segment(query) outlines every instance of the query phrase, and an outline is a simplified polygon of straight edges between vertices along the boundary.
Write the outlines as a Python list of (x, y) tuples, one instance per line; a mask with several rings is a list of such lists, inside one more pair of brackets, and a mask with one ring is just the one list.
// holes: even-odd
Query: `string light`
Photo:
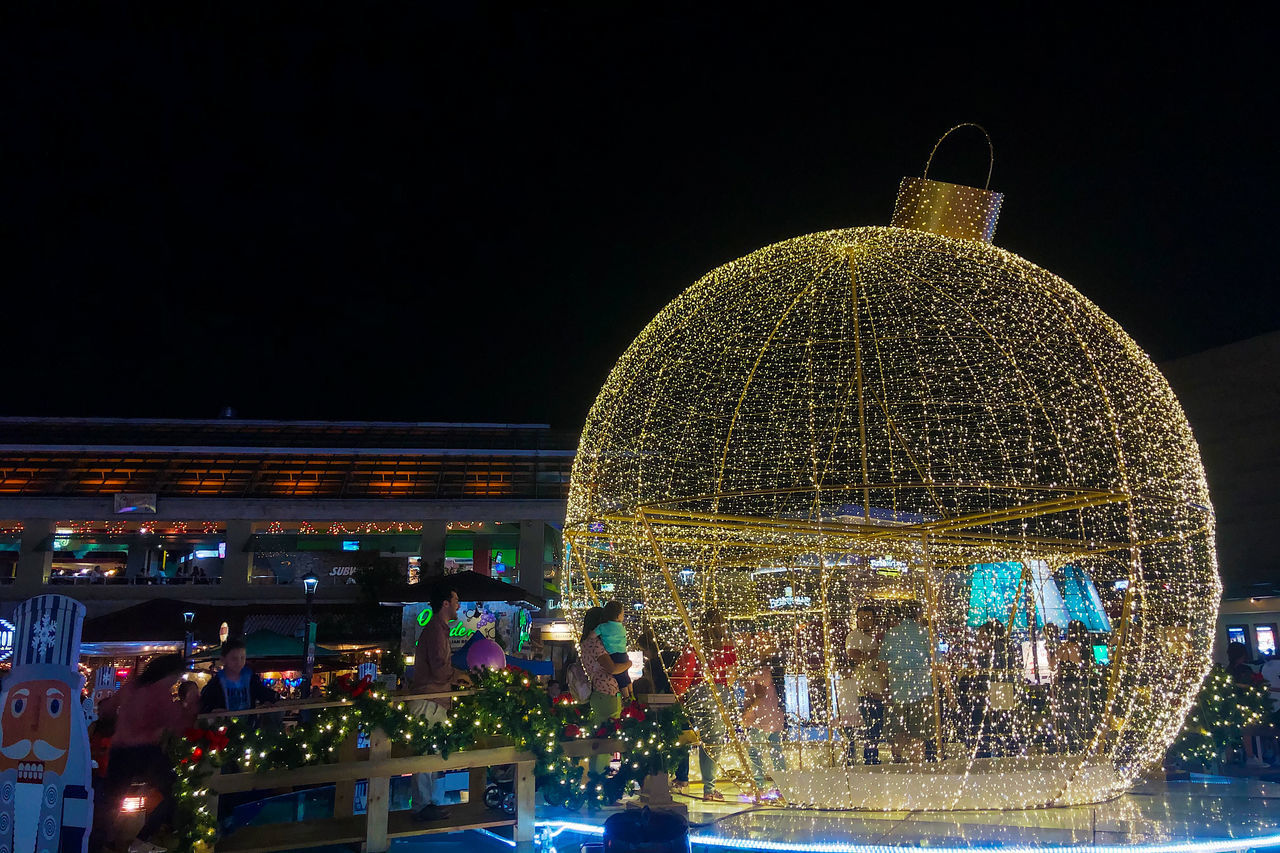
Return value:
[[(895, 225), (823, 232), (772, 245), (713, 271), (662, 310), (621, 357), (589, 412), (573, 469), (566, 526), (566, 605), (579, 621), (585, 607), (622, 600), (631, 633), (651, 628), (659, 645), (699, 664), (683, 703), (722, 772), (752, 775), (752, 731), (743, 722), (743, 686), (762, 670), (775, 684), (789, 714), (785, 742), (761, 763), (792, 805), (876, 809), (1020, 808), (1097, 802), (1119, 793), (1166, 753), (1208, 669), (1219, 591), (1210, 500), (1197, 446), (1178, 402), (1150, 359), (1115, 322), (1065, 281), (990, 243), (1000, 194), (909, 178)], [(713, 645), (707, 630), (722, 617), (735, 650), (728, 656)], [(857, 609), (870, 608), (873, 625), (854, 634)]]
[[(354, 684), (347, 678), (336, 680), (331, 698), (344, 699), (344, 704), (313, 710), (310, 717), (287, 730), (282, 727), (262, 727), (259, 717), (232, 718), (218, 730), (192, 730), (170, 748), (178, 778), (175, 788), (179, 850), (210, 853), (204, 839), (215, 834), (214, 820), (205, 807), (206, 781), (222, 762), (224, 752), (236, 755), (237, 771), (246, 772), (291, 769), (326, 762), (342, 743), (358, 734), (380, 729), (396, 742), (396, 754), (448, 756), (456, 751), (494, 745), (487, 740), (500, 730), (507, 744), (528, 752), (541, 745), (536, 783), (547, 803), (578, 809), (586, 805), (593, 809), (617, 799), (626, 791), (635, 789), (646, 775), (673, 771), (680, 751), (679, 737), (688, 725), (677, 707), (653, 713), (636, 704), (623, 709), (622, 716), (591, 732), (582, 727), (583, 709), (573, 704), (553, 704), (544, 687), (520, 673), (505, 669), (474, 672), (475, 693), (454, 699), (447, 718), (440, 724), (406, 712), (404, 704), (369, 689), (368, 679)], [(630, 741), (648, 741), (655, 747), (645, 759), (627, 762), (611, 777), (602, 772), (584, 773), (578, 761), (565, 755), (561, 740), (603, 735)]]

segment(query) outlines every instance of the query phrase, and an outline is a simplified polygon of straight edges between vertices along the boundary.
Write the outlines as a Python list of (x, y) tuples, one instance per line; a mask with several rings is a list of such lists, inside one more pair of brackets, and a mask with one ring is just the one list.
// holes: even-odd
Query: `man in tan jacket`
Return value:
[[(432, 586), (428, 598), (433, 614), (420, 634), (415, 649), (414, 674), (409, 686), (413, 693), (447, 693), (455, 687), (471, 687), (471, 680), (467, 673), (454, 667), (451, 662), (448, 623), (456, 618), (460, 601), (455, 586), (446, 578), (440, 578)], [(417, 820), (436, 821), (448, 818), (449, 810), (444, 807), (444, 772), (415, 774), (414, 815)], [(443, 722), (447, 717), (450, 699), (446, 697), (434, 699), (416, 699), (409, 702), (409, 710), (433, 723)]]

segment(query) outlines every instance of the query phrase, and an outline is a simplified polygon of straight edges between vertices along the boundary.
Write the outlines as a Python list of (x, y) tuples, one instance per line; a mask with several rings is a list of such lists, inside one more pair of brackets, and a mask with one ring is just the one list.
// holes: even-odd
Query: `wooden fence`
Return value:
[[(251, 791), (279, 791), (316, 786), (335, 785), (334, 811), (331, 818), (243, 827), (218, 841), (217, 853), (259, 853), (338, 844), (361, 844), (364, 853), (381, 853), (389, 848), (391, 839), (422, 834), (512, 826), (516, 843), (531, 844), (534, 830), (534, 779), (537, 756), (510, 746), (456, 751), (446, 758), (435, 755), (412, 755), (398, 740), (377, 728), (369, 733), (369, 747), (359, 749), (356, 737), (349, 738), (340, 745), (337, 762), (293, 769), (219, 774), (209, 779), (209, 811), (216, 816), (220, 795)], [(469, 770), (468, 802), (449, 806), (450, 818), (430, 824), (416, 820), (411, 811), (390, 811), (390, 780), (406, 774)], [(488, 809), (482, 801), (489, 767), (514, 764), (515, 815)], [(351, 704), (345, 702), (321, 701), (262, 707), (253, 711), (202, 715), (208, 724), (220, 717), (286, 713)], [(563, 743), (567, 755), (582, 758), (619, 751), (624, 745), (613, 739), (579, 739)], [(366, 814), (354, 815), (356, 783), (367, 779)], [(395, 701), (468, 695), (474, 690), (444, 694), (392, 694)]]

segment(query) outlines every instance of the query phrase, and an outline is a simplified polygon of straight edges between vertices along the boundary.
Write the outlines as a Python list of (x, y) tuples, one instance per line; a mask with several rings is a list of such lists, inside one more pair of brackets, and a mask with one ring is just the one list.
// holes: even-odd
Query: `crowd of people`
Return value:
[[(1023, 754), (1034, 748), (1046, 752), (1079, 751), (1095, 733), (1103, 704), (1105, 670), (1096, 660), (1085, 624), (1072, 620), (1064, 634), (1055, 624), (1044, 625), (1040, 640), (1045, 658), (1031, 668), (1044, 667), (1029, 684), (1023, 641), (995, 619), (970, 632), (961, 648), (941, 647), (918, 601), (881, 607), (867, 603), (856, 608), (844, 638), (843, 657), (831, 685), (819, 677), (797, 687), (811, 704), (826, 704), (833, 737), (844, 744), (847, 764), (879, 765), (886, 746), (885, 760), (915, 763), (938, 760), (941, 740), (960, 742), (969, 756), (983, 758)], [(695, 747), (704, 799), (724, 799), (716, 784), (718, 769), (712, 753), (737, 752), (752, 775), (757, 799), (779, 796), (768, 776), (787, 767), (783, 741), (814, 736), (800, 731), (815, 724), (798, 713), (788, 714), (780, 701), (786, 670), (783, 651), (769, 632), (748, 633), (735, 640), (725, 616), (713, 607), (700, 615), (701, 634), (681, 652), (663, 652), (650, 632), (638, 639), (646, 658), (644, 692), (675, 693), (689, 715), (703, 746)], [(585, 612), (579, 651), (588, 688), (579, 696), (590, 708), (588, 722), (594, 726), (617, 714), (628, 688), (625, 636), (620, 636), (621, 605), (612, 601)], [(675, 779), (677, 787), (688, 784), (688, 761), (683, 761)]]
[[(780, 694), (805, 690), (808, 702), (827, 705), (828, 742), (842, 743), (847, 765), (932, 761), (958, 743), (973, 758), (1026, 754), (1032, 746), (1046, 752), (1079, 751), (1097, 734), (1105, 693), (1105, 668), (1096, 658), (1090, 635), (1082, 622), (1042, 626), (1039, 651), (995, 619), (968, 631), (957, 649), (940, 642), (919, 602), (864, 603), (856, 608), (845, 631), (834, 679), (788, 685), (784, 651), (771, 632), (758, 630), (735, 636), (725, 615), (713, 607), (700, 614), (698, 633), (684, 649), (662, 649), (650, 627), (629, 643), (620, 603), (611, 601), (585, 612), (575, 663), (547, 685), (552, 700), (568, 695), (584, 705), (586, 725), (596, 727), (617, 716), (634, 694), (669, 693), (679, 697), (700, 741), (686, 748), (676, 772), (676, 788), (687, 786), (695, 751), (703, 799), (719, 800), (717, 756), (736, 753), (753, 782), (756, 801), (780, 797), (773, 774), (787, 770), (786, 742), (812, 738), (813, 719), (785, 709)], [(233, 638), (221, 645), (219, 667), (201, 691), (188, 679), (185, 658), (176, 654), (157, 656), (101, 705), (91, 733), (97, 808), (90, 849), (154, 853), (163, 849), (151, 841), (172, 818), (174, 773), (165, 749), (165, 738), (181, 735), (202, 714), (243, 712), (280, 699), (247, 664), (245, 641)], [(451, 703), (447, 693), (472, 686), (471, 676), (452, 663), (449, 630), (461, 603), (446, 577), (433, 585), (427, 599), (433, 614), (418, 636), (413, 676), (405, 686), (412, 694), (437, 694), (410, 701), (410, 711), (432, 721), (444, 721)], [(424, 822), (449, 818), (443, 773), (425, 773), (414, 776), (413, 815)], [(142, 785), (148, 792), (149, 810), (141, 829), (134, 836), (120, 826), (121, 803)], [(1230, 645), (1228, 670), (1241, 685), (1258, 681), (1241, 644)], [(628, 647), (644, 650), (644, 677), (632, 684)], [(1245, 751), (1251, 766), (1262, 762), (1255, 737), (1245, 737)], [(603, 755), (590, 759), (590, 770), (603, 771), (611, 757)]]
[(102, 565), (95, 565), (85, 568), (66, 567), (53, 569), (50, 580), (54, 584), (82, 583), (97, 584), (206, 584), (214, 582), (198, 562), (179, 562), (171, 575), (162, 570), (153, 571), (150, 566), (143, 566), (133, 577), (127, 574), (123, 566), (108, 567), (104, 569)]
[[(89, 844), (90, 852), (110, 850), (134, 853), (158, 853), (166, 849), (151, 840), (174, 818), (172, 789), (176, 777), (165, 747), (167, 738), (178, 737), (193, 726), (199, 714), (245, 711), (278, 701), (278, 697), (246, 663), (246, 645), (242, 639), (230, 638), (220, 647), (220, 668), (201, 690), (194, 681), (186, 680), (188, 662), (180, 653), (156, 656), (119, 690), (101, 702), (90, 733), (91, 754), (96, 766), (94, 773), (95, 800), (94, 825)], [(142, 827), (134, 834), (122, 816), (124, 800), (138, 790), (148, 809)]]
[[(886, 743), (894, 761), (934, 761), (943, 720), (980, 756), (1021, 750), (1026, 732), (1015, 720), (1025, 701), (1010, 638), (997, 620), (977, 628), (966, 655), (954, 655), (940, 668), (926, 617), (916, 603), (884, 610), (868, 605), (857, 607), (845, 636), (843, 665), (829, 690), (830, 724), (846, 746), (848, 763), (879, 764)], [(548, 686), (553, 697), (567, 686), (585, 706), (587, 724), (595, 727), (616, 716), (635, 693), (671, 693), (679, 697), (700, 737), (695, 747), (704, 799), (721, 800), (714, 754), (732, 746), (745, 761), (759, 799), (780, 796), (770, 777), (787, 766), (783, 740), (805, 721), (786, 715), (781, 698), (784, 652), (766, 631), (734, 639), (725, 615), (713, 608), (701, 614), (701, 636), (682, 651), (661, 650), (651, 630), (636, 639), (647, 657), (643, 684), (632, 684), (622, 604), (613, 600), (584, 613), (577, 666)], [(200, 692), (185, 676), (185, 660), (177, 654), (157, 657), (102, 705), (92, 735), (102, 807), (93, 836), (93, 847), (148, 853), (161, 849), (150, 841), (171, 816), (173, 772), (163, 746), (165, 738), (183, 732), (201, 714), (245, 711), (280, 698), (247, 664), (245, 642), (230, 638), (221, 648), (219, 668)], [(1048, 699), (1066, 748), (1077, 748), (1094, 721), (1097, 674), (1083, 625), (1072, 622), (1063, 638), (1053, 625), (1043, 631), (1054, 673)], [(470, 675), (452, 664), (448, 624), (458, 616), (458, 594), (446, 578), (433, 585), (428, 597), (433, 614), (418, 636), (413, 677), (405, 687), (414, 694), (443, 694), (471, 686)], [(414, 816), (425, 822), (449, 818), (442, 772), (414, 776)], [(151, 790), (151, 809), (136, 838), (121, 838), (115, 824), (120, 802), (141, 784)], [(432, 721), (445, 720), (451, 699), (440, 695), (411, 701), (410, 711)], [(688, 785), (691, 755), (685, 755), (676, 773), (676, 787)], [(603, 771), (610, 756), (595, 756), (589, 769)], [(749, 650), (749, 659), (740, 658), (740, 647)]]

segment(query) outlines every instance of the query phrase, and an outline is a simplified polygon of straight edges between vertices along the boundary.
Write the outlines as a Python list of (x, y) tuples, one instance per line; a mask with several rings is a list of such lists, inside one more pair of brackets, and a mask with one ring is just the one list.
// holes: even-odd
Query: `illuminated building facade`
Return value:
[(296, 581), (309, 571), (320, 577), (319, 601), (334, 603), (356, 599), (355, 572), (380, 565), (413, 579), (422, 569), (474, 569), (539, 591), (554, 573), (576, 435), (540, 425), (487, 424), (0, 418), (0, 598), (11, 604), (50, 589), (85, 600), (92, 613), (155, 598), (218, 602), (291, 601), (299, 597)]

